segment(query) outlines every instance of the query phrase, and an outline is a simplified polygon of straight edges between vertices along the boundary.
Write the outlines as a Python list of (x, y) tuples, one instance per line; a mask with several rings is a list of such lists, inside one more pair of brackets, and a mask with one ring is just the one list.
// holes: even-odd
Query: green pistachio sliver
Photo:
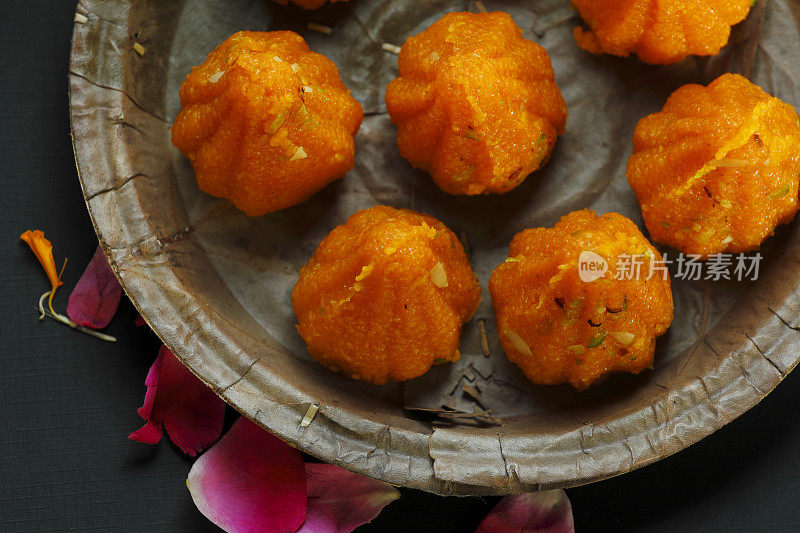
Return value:
[(702, 177), (710, 172), (710, 170), (708, 171), (704, 171), (702, 167), (694, 174), (690, 181), (695, 181)]
[(585, 354), (587, 348), (582, 345), (570, 345), (572, 346), (568, 346), (568, 349), (577, 355), (581, 355)]
[(442, 358), (435, 358), (433, 362), (435, 364), (441, 364), (448, 363), (449, 361), (449, 360)]
[(572, 301), (571, 300), (568, 306), (567, 313), (567, 320), (573, 321), (577, 319), (580, 315), (584, 299), (583, 297), (582, 297)]
[(587, 345), (588, 349), (599, 347), (604, 341), (606, 337), (606, 332), (602, 332), (591, 339), (590, 340)]
[(778, 189), (774, 191), (768, 195), (768, 198), (772, 199), (776, 199), (781, 198), (787, 195), (790, 189), (790, 185), (785, 185), (785, 186)]
[(268, 133), (273, 134), (278, 131), (285, 121), (287, 117), (289, 111), (288, 109), (284, 109), (277, 115), (271, 124)]
[(726, 208), (730, 208), (732, 207), (732, 203), (729, 200), (723, 199), (719, 202), (722, 207)]
[(519, 258), (515, 257), (507, 257), (504, 262), (509, 263), (517, 262), (521, 262), (521, 260)]
[(463, 137), (472, 140), (480, 140), (480, 137), (475, 130), (469, 130), (469, 129), (461, 136)]

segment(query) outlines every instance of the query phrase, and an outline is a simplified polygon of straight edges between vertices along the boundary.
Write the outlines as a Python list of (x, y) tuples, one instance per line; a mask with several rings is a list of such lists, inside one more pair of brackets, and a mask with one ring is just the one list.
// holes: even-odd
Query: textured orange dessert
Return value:
[(336, 66), (324, 56), (311, 51), (300, 36), (290, 31), (271, 32), (239, 32), (231, 36), (209, 54), (204, 63), (192, 69), (180, 88), (181, 109), (172, 128), (172, 142), (192, 163), (200, 189), (213, 196), (227, 198), (247, 215), (258, 216), (300, 203), (354, 166), (354, 138), (363, 117), (361, 106), (350, 94), (340, 79)]
[[(635, 373), (652, 366), (656, 337), (664, 333), (672, 322), (673, 310), (670, 281), (666, 272), (659, 271), (660, 254), (641, 233), (635, 224), (622, 215), (610, 212), (599, 218), (592, 210), (582, 210), (565, 215), (553, 228), (528, 229), (516, 235), (511, 244), (509, 258), (493, 271), (489, 284), (494, 306), (499, 337), (508, 358), (520, 367), (532, 382), (540, 384), (569, 383), (577, 389), (583, 389), (610, 373)], [(604, 260), (608, 266), (604, 274), (601, 268), (591, 270), (598, 277), (582, 277), (579, 270), (581, 264), (601, 265)], [(639, 273), (627, 265), (640, 264)]]
[(302, 269), (292, 294), (294, 310), (298, 320), (297, 329), (315, 360), (352, 378), (376, 384), (410, 379), (422, 375), (434, 364), (457, 361), (460, 356), (459, 349), (462, 324), (472, 316), (480, 301), (481, 289), (461, 244), (453, 233), (437, 219), (411, 211), (378, 206), (357, 212), (323, 239), (310, 261)]
[(634, 130), (634, 154), (629, 158), (627, 170), (628, 180), (638, 198), (646, 225), (654, 241), (670, 245), (684, 252), (704, 256), (726, 252), (742, 252), (757, 249), (765, 238), (771, 235), (778, 224), (789, 222), (798, 210), (798, 186), (800, 179), (800, 119), (793, 107), (769, 95), (743, 77), (726, 73), (706, 87), (692, 84), (681, 87), (671, 95), (662, 111), (643, 118)]
[(572, 0), (572, 4), (579, 12), (589, 29), (575, 28), (574, 35), (579, 47), (595, 54), (606, 53), (626, 57), (632, 53), (637, 55), (642, 61), (652, 64), (670, 64), (678, 62), (690, 55), (708, 56), (717, 54), (728, 42), (732, 26), (746, 18), (751, 6), (751, 0)]
[(327, 2), (334, 3), (348, 0), (274, 0), (278, 3), (282, 5), (286, 5), (290, 2), (306, 10), (312, 10), (317, 9), (323, 5)]
[(548, 54), (541, 46), (522, 37), (521, 31), (507, 13), (449, 13), (421, 33), (408, 39), (399, 53), (399, 76), (386, 87), (386, 105), (392, 121), (398, 128), (397, 142), (401, 154), (415, 167), (427, 171), (442, 190), (448, 193), (471, 195), (508, 192), (546, 162), (560, 134), (564, 132), (567, 114), (565, 104), (555, 80)]

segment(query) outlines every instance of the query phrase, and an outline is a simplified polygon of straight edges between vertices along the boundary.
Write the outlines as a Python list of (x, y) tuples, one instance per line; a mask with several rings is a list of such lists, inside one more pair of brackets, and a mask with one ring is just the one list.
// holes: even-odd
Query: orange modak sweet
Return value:
[(669, 245), (683, 252), (704, 257), (719, 253), (737, 253), (757, 249), (778, 225), (791, 221), (798, 209), (798, 187), (800, 179), (800, 119), (793, 107), (767, 94), (742, 76), (725, 73), (706, 87), (694, 84), (683, 86), (673, 93), (662, 110), (640, 120), (634, 132), (633, 153), (628, 162), (627, 177), (640, 203), (645, 223), (654, 241)]
[(379, 206), (357, 212), (323, 239), (310, 261), (302, 269), (292, 294), (294, 310), (298, 320), (297, 329), (313, 358), (325, 366), (355, 379), (377, 384), (414, 378), (424, 374), (432, 365), (459, 360), (461, 325), (472, 316), (480, 301), (481, 289), (461, 244), (453, 233), (437, 219), (411, 211)]
[(569, 383), (577, 389), (583, 389), (610, 373), (637, 373), (652, 366), (656, 337), (664, 333), (672, 322), (673, 308), (670, 281), (659, 253), (645, 238), (634, 223), (622, 215), (611, 213), (599, 217), (591, 210), (582, 210), (565, 215), (553, 228), (528, 229), (516, 235), (511, 244), (509, 258), (494, 270), (489, 282), (500, 341), (509, 359), (520, 367), (532, 382), (540, 384)]
[(508, 192), (520, 184), (528, 175), (546, 162), (559, 134), (563, 133), (567, 116), (565, 104), (555, 80), (548, 54), (541, 46), (522, 37), (521, 31), (508, 14), (500, 12), (475, 14), (459, 12), (447, 14), (421, 33), (408, 39), (399, 53), (399, 76), (386, 87), (386, 105), (392, 121), (398, 128), (397, 142), (401, 154), (415, 167), (427, 171), (442, 190), (448, 193), (471, 195)]
[(361, 106), (350, 94), (340, 79), (336, 66), (323, 55), (312, 52), (300, 36), (290, 31), (270, 32), (239, 32), (231, 36), (210, 53), (203, 64), (192, 69), (180, 88), (181, 109), (172, 128), (172, 142), (192, 163), (200, 189), (213, 196), (227, 198), (247, 215), (258, 216), (300, 203), (354, 167), (354, 138), (363, 117)]
[(606, 53), (626, 57), (632, 53), (637, 55), (642, 61), (652, 64), (670, 64), (678, 62), (690, 55), (708, 56), (717, 54), (728, 42), (732, 26), (742, 21), (748, 15), (752, 0), (572, 0), (572, 4), (579, 12), (589, 29), (575, 28), (574, 35), (579, 47), (595, 54)]

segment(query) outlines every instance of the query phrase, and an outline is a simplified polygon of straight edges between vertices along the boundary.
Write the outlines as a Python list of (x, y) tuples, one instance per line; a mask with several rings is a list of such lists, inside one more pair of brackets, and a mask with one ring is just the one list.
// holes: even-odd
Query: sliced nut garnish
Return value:
[(480, 335), (481, 346), (483, 355), (489, 357), (490, 353), (489, 345), (485, 327), (485, 324), (483, 320), (478, 320), (478, 327)]
[(313, 420), (320, 407), (318, 404), (313, 403), (309, 405), (309, 406), (303, 418), (300, 422), (300, 427), (308, 427)]
[(298, 147), (296, 151), (292, 157), (291, 156), (290, 161), (293, 161), (307, 158), (308, 157), (303, 147)]
[(616, 340), (624, 346), (628, 346), (628, 345), (632, 344), (635, 339), (635, 334), (628, 332), (610, 332), (609, 334)]
[(444, 288), (448, 287), (448, 283), (447, 274), (441, 262), (437, 262), (435, 266), (430, 270), (430, 276), (432, 281), (436, 286), (440, 288)]
[(307, 22), (307, 28), (311, 30), (330, 35), (332, 32), (332, 28), (328, 26), (319, 24), (312, 22)]
[(522, 337), (513, 330), (507, 327), (506, 331), (506, 335), (511, 342), (514, 348), (525, 355), (530, 357), (532, 356), (532, 352), (530, 348), (526, 342), (522, 338)]
[(381, 46), (382, 50), (395, 54), (399, 54), (401, 50), (402, 49), (398, 46), (388, 43), (383, 43)]

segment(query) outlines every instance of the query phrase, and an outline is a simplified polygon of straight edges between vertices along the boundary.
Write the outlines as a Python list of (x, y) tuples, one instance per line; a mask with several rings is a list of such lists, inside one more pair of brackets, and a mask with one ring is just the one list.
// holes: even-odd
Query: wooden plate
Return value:
[[(726, 70), (744, 73), (769, 92), (791, 103), (800, 102), (800, 81), (791, 65), (800, 65), (799, 9), (788, 0), (760, 3), (732, 35), (732, 44), (714, 59), (691, 59), (672, 67), (650, 67), (631, 59), (590, 56), (575, 47), (570, 30), (578, 21), (565, 0), (484, 1), (489, 8), (508, 10), (527, 35), (548, 48), (571, 116), (548, 166), (504, 197), (462, 198), (447, 196), (399, 157), (382, 100), (383, 86), (395, 75), (396, 57), (380, 49), (383, 41), (399, 45), (447, 11), (470, 8), (470, 2), (435, 0), (357, 0), (306, 13), (265, 0), (81, 0), (74, 32), (70, 65), (70, 109), (76, 158), (85, 199), (100, 241), (129, 297), (159, 336), (188, 367), (239, 411), (298, 448), (326, 461), (391, 483), (446, 494), (500, 494), (576, 485), (623, 473), (674, 453), (703, 438), (756, 404), (794, 367), (800, 356), (798, 224), (781, 228), (766, 244), (757, 282), (678, 281), (674, 282), (676, 318), (669, 334), (659, 340), (655, 368), (638, 376), (618, 376), (580, 395), (567, 387), (539, 387), (529, 384), (505, 358), (496, 339), (489, 295), (464, 333), (461, 362), (436, 369), (414, 382), (377, 387), (354, 382), (321, 368), (311, 361), (295, 330), (289, 295), (298, 271), (323, 236), (355, 210), (380, 203), (417, 209), (438, 217), (466, 239), (484, 289), (491, 269), (503, 259), (512, 236), (527, 226), (551, 225), (567, 212), (585, 207), (624, 213), (642, 226), (637, 203), (625, 180), (624, 169), (637, 119), (660, 108), (671, 91), (688, 82), (706, 83)], [(356, 169), (302, 205), (258, 219), (248, 219), (225, 202), (199, 193), (188, 164), (170, 144), (169, 127), (178, 108), (177, 89), (186, 72), (229, 34), (240, 29), (294, 29), (337, 63), (345, 81), (367, 113), (357, 139)], [(481, 354), (478, 321), (487, 327), (491, 356)], [(308, 20), (333, 27), (330, 36), (307, 30)], [(299, 424), (313, 403), (320, 408), (309, 426)], [(471, 413), (473, 409), (492, 411), (484, 417), (454, 415), (447, 410)], [(463, 392), (465, 384), (478, 389), (480, 401)]]

